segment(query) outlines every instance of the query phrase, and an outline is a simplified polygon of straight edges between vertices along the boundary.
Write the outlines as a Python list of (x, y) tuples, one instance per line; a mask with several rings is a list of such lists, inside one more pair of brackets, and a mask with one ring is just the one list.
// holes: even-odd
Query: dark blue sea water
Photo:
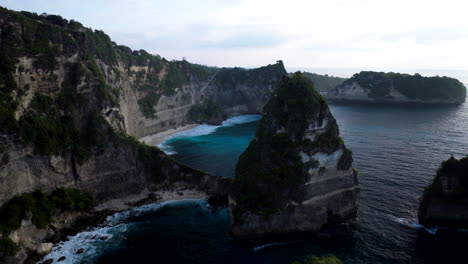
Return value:
[[(102, 228), (83, 233), (63, 244), (61, 251), (54, 251), (52, 255), (68, 254), (73, 263), (289, 263), (295, 260), (302, 260), (309, 255), (334, 254), (347, 263), (468, 263), (468, 231), (458, 230), (426, 230), (417, 224), (418, 199), (424, 188), (431, 181), (440, 162), (454, 155), (458, 157), (468, 155), (468, 104), (457, 106), (415, 106), (338, 104), (330, 107), (337, 121), (346, 144), (354, 151), (354, 166), (358, 169), (361, 188), (358, 220), (356, 224), (333, 227), (323, 231), (320, 238), (307, 241), (296, 241), (292, 243), (280, 243), (258, 248), (251, 248), (233, 241), (229, 235), (229, 223), (227, 210), (212, 211), (203, 201), (185, 201), (160, 205), (151, 205), (115, 216), (108, 228)], [(237, 158), (246, 147), (254, 134), (258, 117), (248, 116), (229, 121), (220, 127), (206, 125), (178, 135), (165, 142), (161, 147), (172, 153), (174, 158), (189, 165), (216, 175), (232, 176)], [(72, 251), (85, 244), (86, 254), (77, 257)], [(105, 241), (94, 239), (96, 234), (111, 237)]]

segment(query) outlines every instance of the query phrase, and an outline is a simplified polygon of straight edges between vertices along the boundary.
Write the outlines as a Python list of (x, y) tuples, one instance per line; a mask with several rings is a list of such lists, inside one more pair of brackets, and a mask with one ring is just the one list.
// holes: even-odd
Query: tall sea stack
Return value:
[(352, 153), (345, 145), (339, 135), (339, 131), (336, 121), (330, 111), (326, 102), (314, 88), (312, 83), (299, 73), (291, 77), (284, 77), (278, 88), (264, 108), (264, 115), (257, 130), (256, 135), (245, 152), (241, 155), (236, 168), (236, 174), (230, 194), (231, 233), (238, 239), (260, 242), (281, 237), (318, 233), (325, 225), (345, 222), (356, 218), (357, 208), (357, 198), (359, 190), (357, 175), (352, 168)]
[(424, 225), (433, 226), (441, 226), (455, 228), (468, 228), (468, 156), (459, 160), (452, 157), (442, 163), (433, 181), (425, 190), (420, 203), (420, 207), (418, 213), (419, 222)]

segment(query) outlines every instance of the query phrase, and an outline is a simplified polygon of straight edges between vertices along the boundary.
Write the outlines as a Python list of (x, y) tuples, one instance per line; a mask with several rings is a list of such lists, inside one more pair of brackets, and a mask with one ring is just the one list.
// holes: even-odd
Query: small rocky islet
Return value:
[(453, 78), (436, 76), (434, 77), (424, 77), (418, 74), (411, 75), (407, 74), (363, 71), (354, 75), (349, 79), (334, 88), (329, 90), (325, 93), (325, 97), (329, 100), (345, 102), (392, 103), (409, 103), (413, 104), (417, 103), (444, 104), (460, 104), (465, 102), (466, 94), (466, 88), (460, 81)]
[(438, 226), (454, 228), (468, 229), (468, 157), (457, 159), (452, 156), (441, 164), (432, 183), (426, 188), (422, 197), (418, 213), (419, 222), (427, 226)]

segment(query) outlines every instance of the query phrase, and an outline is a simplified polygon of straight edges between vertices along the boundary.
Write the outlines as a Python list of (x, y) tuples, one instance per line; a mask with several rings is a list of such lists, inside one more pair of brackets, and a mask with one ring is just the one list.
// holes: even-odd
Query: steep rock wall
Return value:
[(264, 114), (254, 139), (240, 158), (236, 168), (236, 175), (230, 197), (231, 231), (236, 238), (258, 241), (306, 233), (316, 233), (328, 224), (345, 222), (356, 217), (357, 207), (358, 182), (356, 173), (352, 168), (352, 153), (345, 146), (339, 135), (338, 127), (324, 100), (314, 89), (311, 82), (298, 73), (291, 78), (285, 77), (265, 107)]

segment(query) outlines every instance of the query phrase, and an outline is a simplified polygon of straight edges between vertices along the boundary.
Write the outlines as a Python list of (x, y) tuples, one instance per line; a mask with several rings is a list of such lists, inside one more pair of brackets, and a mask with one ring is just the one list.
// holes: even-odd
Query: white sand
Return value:
[(183, 126), (161, 132), (143, 137), (139, 139), (140, 141), (152, 146), (162, 143), (165, 139), (174, 134), (180, 132), (191, 129), (199, 125), (200, 124), (188, 124)]
[[(108, 209), (113, 211), (117, 211), (128, 210), (132, 208), (132, 204), (143, 199), (147, 198), (150, 193), (152, 193), (147, 190), (145, 190), (139, 194), (110, 200), (98, 205), (95, 209), (97, 211)], [(165, 191), (159, 191), (153, 192), (156, 196), (161, 198), (154, 202), (156, 203), (175, 200), (196, 199), (208, 199), (207, 194), (203, 192), (195, 190), (187, 190), (179, 189), (181, 190)]]

